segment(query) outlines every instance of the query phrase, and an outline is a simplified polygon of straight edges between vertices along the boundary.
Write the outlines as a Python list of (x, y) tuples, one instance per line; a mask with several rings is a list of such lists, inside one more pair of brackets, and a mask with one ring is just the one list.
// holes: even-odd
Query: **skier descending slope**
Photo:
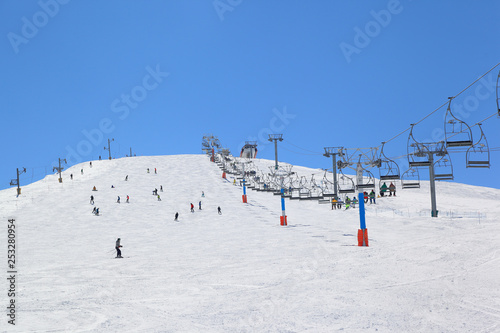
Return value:
[(120, 238), (118, 238), (116, 242), (115, 248), (117, 252), (117, 254), (116, 258), (124, 258), (121, 256), (121, 252), (120, 248), (122, 247)]
[(177, 221), (178, 219), (178, 217), (179, 215), (177, 211), (175, 215), (174, 221)]
[(218, 207), (218, 214), (221, 215), (222, 215), (221, 209), (219, 205)]

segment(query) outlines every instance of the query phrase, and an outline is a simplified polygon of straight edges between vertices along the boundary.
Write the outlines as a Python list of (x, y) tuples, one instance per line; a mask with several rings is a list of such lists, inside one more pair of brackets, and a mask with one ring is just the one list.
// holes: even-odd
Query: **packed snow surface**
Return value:
[[(4, 278), (2, 295), (4, 311), (0, 331), (39, 332), (438, 332), (500, 332), (500, 223), (500, 190), (445, 182), (437, 184), (438, 219), (430, 217), (429, 182), (422, 182), (421, 189), (401, 190), (398, 184), (397, 197), (378, 198), (375, 205), (366, 204), (366, 220), (370, 247), (357, 247), (358, 209), (332, 210), (330, 205), (311, 201), (285, 201), (289, 226), (280, 226), (280, 196), (248, 190), (248, 204), (242, 203), (242, 188), (223, 178), (220, 169), (203, 154), (126, 158), (79, 164), (64, 170), (62, 184), (55, 174), (22, 188), (22, 194), (16, 198), (15, 188), (0, 191), (0, 206), (4, 229), (0, 247), (4, 252), (4, 275), (7, 270), (7, 220), (15, 217), (17, 266), (16, 295), (16, 326), (7, 323), (7, 283)], [(115, 259), (115, 240), (121, 238), (123, 259)], [(301, 175), (319, 174), (322, 170), (293, 167)], [(102, 215), (92, 215), (91, 194)], [(265, 160), (255, 160), (263, 170), (275, 162)], [(151, 192), (162, 185), (161, 202)], [(195, 213), (190, 212), (190, 203), (195, 205)], [(180, 220), (173, 221), (177, 211)], [(216, 213), (219, 205), (223, 215)]]

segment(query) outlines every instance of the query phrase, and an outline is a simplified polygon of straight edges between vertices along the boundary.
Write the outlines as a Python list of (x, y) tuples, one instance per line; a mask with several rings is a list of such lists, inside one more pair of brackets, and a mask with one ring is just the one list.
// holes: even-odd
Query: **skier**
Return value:
[(337, 200), (334, 196), (331, 200), (332, 208), (331, 207), (332, 211), (334, 209), (336, 209), (337, 205)]
[(222, 215), (221, 209), (219, 205), (218, 207), (218, 214), (221, 215)]
[(201, 197), (205, 197), (204, 192), (203, 190), (202, 193)]
[(73, 179), (73, 174), (70, 174), (70, 177), (72, 181)]
[(370, 200), (370, 204), (372, 204), (373, 201), (373, 204), (376, 204), (375, 199), (375, 194), (374, 190), (372, 190), (369, 195)]
[(94, 202), (94, 198), (92, 194), (90, 197), (90, 204), (92, 204), (93, 206)]
[(163, 188), (161, 184), (160, 187), (160, 192), (163, 192)]
[(97, 211), (97, 208), (94, 206), (92, 213), (95, 215)]
[(368, 203), (368, 194), (365, 190), (363, 193), (364, 197), (364, 203)]
[(81, 170), (81, 171), (82, 176), (84, 172), (83, 171), (83, 167)]
[(117, 203), (120, 203), (120, 196), (118, 196), (117, 201)]
[(90, 168), (92, 168), (92, 162), (90, 160)]
[(194, 213), (194, 207), (193, 203), (189, 204), (191, 205), (191, 212)]
[(99, 208), (97, 208), (95, 214), (97, 216), (99, 216)]
[(124, 258), (121, 256), (121, 252), (120, 248), (122, 247), (120, 238), (118, 238), (116, 242), (115, 248), (117, 252), (117, 254), (116, 258)]
[(115, 188), (114, 185), (111, 185), (111, 188)]
[(200, 200), (199, 202), (199, 210), (202, 210), (202, 206), (201, 208), (202, 205), (202, 203)]
[(357, 196), (354, 196), (351, 202), (352, 204), (352, 208), (356, 208), (356, 203), (357, 205), (358, 201), (356, 197)]
[(125, 180), (126, 181), (128, 181), (128, 175), (126, 175)]
[(157, 169), (155, 167), (155, 174), (157, 174)]
[(161, 201), (160, 195), (158, 193), (157, 197), (158, 201)]
[(126, 199), (126, 203), (129, 203), (129, 195), (127, 195)]
[(153, 190), (153, 195), (158, 195), (158, 191), (155, 187), (155, 190)]
[(174, 221), (177, 221), (178, 219), (178, 217), (179, 215), (177, 211), (175, 215)]
[(396, 189), (395, 185), (391, 182), (390, 186), (389, 187), (390, 195), (391, 197), (394, 193), (394, 196), (396, 196)]
[(384, 197), (385, 193), (386, 192), (388, 187), (387, 186), (385, 182), (384, 182), (380, 189), (380, 193), (381, 197)]
[(147, 169), (147, 173), (149, 173), (150, 172), (148, 167)]

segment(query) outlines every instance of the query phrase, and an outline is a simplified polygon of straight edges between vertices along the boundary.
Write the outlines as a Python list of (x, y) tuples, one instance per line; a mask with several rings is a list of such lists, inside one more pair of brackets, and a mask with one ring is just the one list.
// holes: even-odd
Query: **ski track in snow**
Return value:
[[(127, 158), (98, 161), (76, 165), (63, 172), (64, 183), (58, 184), (56, 174), (22, 188), (22, 195), (16, 199), (14, 188), (0, 191), (0, 205), (3, 221), (14, 216), (17, 227), (17, 326), (12, 327), (3, 316), (0, 331), (39, 332), (344, 332), (494, 332), (500, 330), (500, 290), (497, 285), (500, 277), (499, 223), (500, 190), (445, 182), (437, 184), (437, 199), (439, 212), (480, 212), (484, 217), (431, 218), (418, 212), (428, 209), (430, 200), (427, 181), (418, 189), (397, 191), (397, 197), (377, 199), (377, 205), (365, 205), (370, 247), (357, 247), (358, 209), (333, 210), (314, 201), (286, 201), (289, 227), (279, 226), (280, 197), (247, 189), (248, 204), (241, 203), (242, 188), (222, 179), (222, 171), (204, 155), (178, 155)], [(122, 240), (124, 259), (115, 259), (114, 243), (119, 236)], [(294, 166), (294, 171), (308, 177), (319, 170)], [(95, 196), (95, 206), (100, 208), (101, 216), (91, 215), (90, 194)], [(275, 162), (257, 159), (255, 163), (264, 171)], [(161, 202), (151, 192), (162, 187)], [(6, 249), (6, 235), (0, 239), (0, 247)], [(195, 213), (190, 213), (190, 202), (195, 206)], [(217, 205), (222, 208), (222, 215), (217, 215)], [(179, 221), (174, 221), (175, 212), (179, 212)], [(122, 203), (115, 203), (119, 194)], [(128, 194), (131, 203), (124, 203)], [(201, 199), (202, 211), (197, 208)]]

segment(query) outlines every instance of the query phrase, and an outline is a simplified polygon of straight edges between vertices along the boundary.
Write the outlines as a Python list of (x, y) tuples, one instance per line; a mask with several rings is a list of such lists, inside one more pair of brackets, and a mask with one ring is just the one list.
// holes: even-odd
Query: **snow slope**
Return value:
[[(358, 209), (339, 211), (313, 201), (286, 201), (289, 226), (279, 226), (280, 198), (269, 193), (248, 191), (248, 205), (241, 202), (242, 189), (221, 178), (221, 171), (203, 155), (176, 155), (95, 161), (74, 166), (63, 172), (64, 183), (58, 184), (56, 174), (22, 188), (22, 195), (16, 198), (14, 188), (0, 191), (0, 208), (4, 227), (8, 218), (16, 218), (18, 267), (17, 290), (17, 326), (12, 328), (4, 314), (0, 324), (0, 331), (37, 332), (254, 332), (500, 332), (499, 244), (500, 190), (452, 183), (437, 183), (439, 218), (431, 218), (428, 184), (424, 181), (421, 189), (398, 191), (398, 197), (379, 198), (376, 205), (367, 205), (366, 218), (371, 247), (358, 247), (356, 237), (359, 221)], [(117, 237), (122, 239), (124, 259), (115, 259), (114, 245)], [(92, 216), (89, 198), (93, 194), (102, 216)], [(7, 227), (0, 238), (0, 246), (6, 253)], [(151, 192), (161, 185), (164, 189), (159, 202)], [(306, 175), (319, 170), (296, 167), (295, 171)], [(7, 284), (3, 285), (2, 302), (7, 306)], [(260, 166), (272, 165), (274, 161), (258, 160)], [(191, 201), (195, 206), (195, 213), (188, 212)], [(173, 221), (175, 211), (181, 215), (178, 222)], [(217, 215), (217, 206), (221, 206), (223, 215)], [(119, 194), (123, 203), (115, 203)], [(203, 210), (197, 210), (201, 199)], [(129, 194), (130, 204), (124, 203)]]

